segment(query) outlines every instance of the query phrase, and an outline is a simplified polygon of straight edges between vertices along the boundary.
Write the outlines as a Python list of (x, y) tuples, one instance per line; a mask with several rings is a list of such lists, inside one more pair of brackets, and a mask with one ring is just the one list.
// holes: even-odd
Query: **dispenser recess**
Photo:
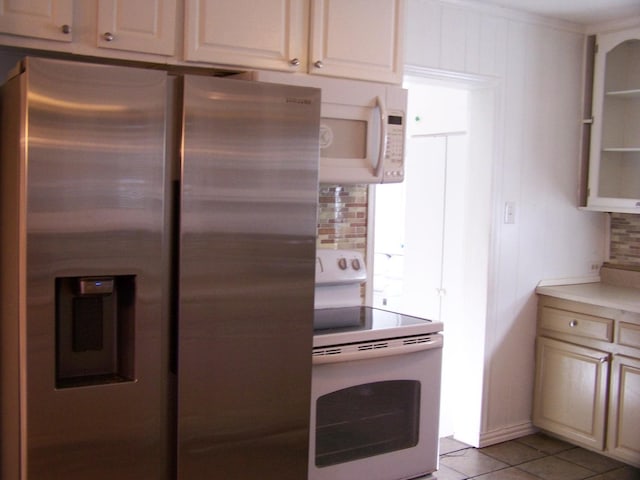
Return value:
[(56, 279), (56, 388), (64, 388), (135, 380), (134, 370), (135, 300), (135, 275), (121, 275), (119, 276), (79, 277), (62, 277)]

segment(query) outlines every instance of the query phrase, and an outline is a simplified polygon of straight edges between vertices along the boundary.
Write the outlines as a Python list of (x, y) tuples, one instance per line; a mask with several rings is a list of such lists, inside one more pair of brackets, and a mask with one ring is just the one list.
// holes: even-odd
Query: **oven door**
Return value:
[(409, 479), (437, 470), (438, 450), (438, 431), (442, 345), (442, 335), (433, 335), (315, 348), (313, 360), (309, 480), (352, 480), (360, 477), (369, 480)]

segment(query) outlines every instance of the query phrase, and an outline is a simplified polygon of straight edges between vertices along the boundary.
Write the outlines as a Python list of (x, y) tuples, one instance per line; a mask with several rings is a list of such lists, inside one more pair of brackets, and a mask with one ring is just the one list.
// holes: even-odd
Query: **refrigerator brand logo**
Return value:
[(286, 103), (292, 103), (310, 105), (312, 104), (312, 101), (308, 99), (292, 97), (286, 97)]

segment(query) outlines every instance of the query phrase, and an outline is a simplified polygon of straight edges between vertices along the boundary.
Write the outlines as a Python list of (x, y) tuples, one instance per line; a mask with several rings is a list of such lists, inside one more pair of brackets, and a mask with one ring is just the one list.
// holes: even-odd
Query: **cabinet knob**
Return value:
[(114, 36), (113, 34), (109, 32), (105, 32), (103, 35), (103, 39), (108, 42), (110, 42), (114, 40)]
[(574, 319), (570, 321), (569, 326), (572, 327), (572, 328), (577, 326), (578, 325), (578, 321)]
[(599, 359), (600, 364), (601, 363), (603, 363), (607, 362), (608, 358), (607, 356), (604, 356)]
[(300, 61), (298, 58), (295, 58), (291, 59), (290, 62), (289, 62), (291, 66), (295, 66), (296, 67), (300, 65)]
[(319, 68), (323, 68), (324, 65), (322, 61), (320, 60), (319, 60), (314, 63), (314, 65), (315, 67), (321, 69)]
[(70, 25), (66, 24), (64, 24), (63, 26), (62, 24), (61, 30), (63, 34), (70, 34), (72, 30)]

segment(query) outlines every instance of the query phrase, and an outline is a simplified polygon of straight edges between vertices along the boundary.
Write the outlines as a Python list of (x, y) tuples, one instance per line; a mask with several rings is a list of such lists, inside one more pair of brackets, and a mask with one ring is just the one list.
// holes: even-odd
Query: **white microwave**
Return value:
[(321, 183), (345, 184), (396, 183), (404, 180), (404, 163), (407, 99), (407, 90), (397, 86), (370, 82), (266, 71), (255, 71), (250, 74), (251, 80), (321, 88), (322, 102), (321, 109), (319, 178)]

